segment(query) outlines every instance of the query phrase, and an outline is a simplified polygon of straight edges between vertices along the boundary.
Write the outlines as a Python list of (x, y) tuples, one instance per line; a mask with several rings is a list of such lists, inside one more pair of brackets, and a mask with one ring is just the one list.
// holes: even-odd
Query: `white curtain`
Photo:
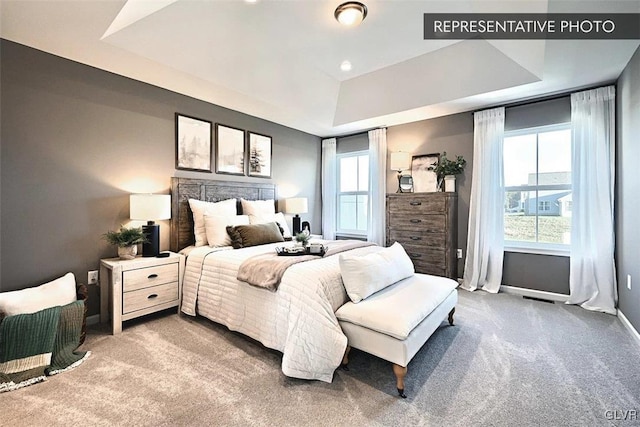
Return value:
[(570, 277), (570, 295), (568, 303), (579, 304), (586, 309), (616, 314), (617, 291), (614, 258), (615, 239), (614, 231), (615, 115), (615, 88), (611, 86), (577, 93), (571, 95), (572, 163), (572, 211)]
[(386, 240), (386, 212), (385, 208), (386, 196), (387, 149), (386, 128), (375, 129), (368, 132), (369, 146), (369, 185), (368, 208), (368, 223), (367, 240), (375, 243), (381, 246), (385, 246)]
[(462, 288), (471, 291), (481, 288), (487, 292), (497, 293), (500, 289), (502, 277), (504, 238), (503, 216), (504, 210), (503, 155), (504, 121), (504, 107), (474, 113), (474, 146), (472, 183), (470, 203), (468, 239), (467, 253)]
[(334, 240), (336, 233), (337, 207), (337, 163), (336, 152), (337, 142), (335, 138), (322, 140), (322, 231), (324, 239)]

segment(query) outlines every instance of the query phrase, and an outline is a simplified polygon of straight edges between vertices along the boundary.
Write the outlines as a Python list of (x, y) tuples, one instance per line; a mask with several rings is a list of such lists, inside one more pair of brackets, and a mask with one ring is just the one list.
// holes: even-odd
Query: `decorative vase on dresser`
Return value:
[(453, 279), (457, 279), (457, 260), (456, 256), (457, 234), (457, 193), (451, 192), (435, 192), (431, 193), (406, 193), (387, 194), (386, 199), (386, 232), (387, 247), (397, 241), (403, 246), (413, 262), (416, 272), (449, 277)]

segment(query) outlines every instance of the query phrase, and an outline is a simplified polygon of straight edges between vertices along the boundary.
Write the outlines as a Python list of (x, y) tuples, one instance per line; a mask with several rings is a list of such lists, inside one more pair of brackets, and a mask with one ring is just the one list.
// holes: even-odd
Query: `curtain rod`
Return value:
[(379, 127), (375, 127), (371, 128), (361, 131), (350, 134), (346, 134), (328, 137), (324, 137), (320, 138), (323, 140), (326, 139), (335, 138), (337, 139), (342, 138), (346, 138), (367, 134), (370, 130), (387, 128), (387, 126), (381, 126)]
[(573, 89), (572, 91), (553, 94), (539, 97), (534, 97), (520, 100), (509, 103), (485, 107), (472, 111), (472, 114), (482, 111), (499, 107), (510, 108), (516, 107), (554, 100), (569, 97), (573, 93), (605, 87), (612, 85), (615, 85), (615, 81), (612, 82), (603, 84), (603, 83), (593, 86), (588, 86), (581, 88)]

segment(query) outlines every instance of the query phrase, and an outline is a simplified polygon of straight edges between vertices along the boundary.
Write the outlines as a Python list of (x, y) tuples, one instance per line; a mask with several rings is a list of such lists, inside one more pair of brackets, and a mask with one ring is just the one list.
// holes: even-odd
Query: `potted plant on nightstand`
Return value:
[(467, 161), (461, 156), (457, 156), (455, 160), (448, 159), (446, 152), (443, 152), (438, 162), (432, 164), (428, 169), (436, 173), (438, 181), (438, 188), (441, 189), (444, 181), (444, 191), (449, 192), (455, 192), (455, 175), (462, 173)]
[(137, 246), (138, 244), (147, 242), (147, 238), (143, 232), (141, 227), (135, 228), (126, 228), (122, 225), (118, 231), (110, 231), (104, 234), (103, 237), (109, 243), (118, 247), (118, 256), (122, 259), (134, 259), (137, 254)]

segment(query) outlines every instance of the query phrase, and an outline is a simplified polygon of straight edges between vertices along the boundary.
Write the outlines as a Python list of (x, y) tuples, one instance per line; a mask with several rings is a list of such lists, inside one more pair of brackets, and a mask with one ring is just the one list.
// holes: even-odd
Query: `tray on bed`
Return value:
[(311, 252), (311, 248), (308, 246), (303, 250), (296, 247), (276, 247), (275, 250), (278, 256), (291, 256), (314, 255), (321, 257), (325, 255), (326, 249), (324, 245), (322, 245), (319, 250), (319, 252)]

